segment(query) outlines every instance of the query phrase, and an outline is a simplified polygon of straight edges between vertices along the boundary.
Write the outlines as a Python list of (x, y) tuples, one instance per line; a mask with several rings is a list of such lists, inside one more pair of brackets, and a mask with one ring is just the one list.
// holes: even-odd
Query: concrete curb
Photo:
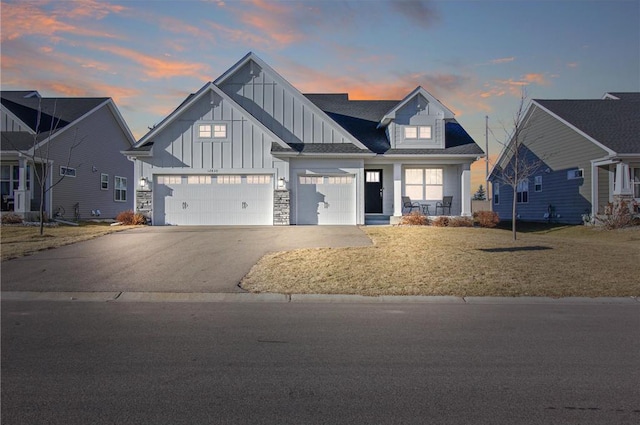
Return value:
[(598, 298), (576, 297), (557, 298), (543, 297), (467, 297), (445, 296), (376, 296), (315, 294), (294, 294), (290, 295), (274, 293), (190, 293), (160, 292), (42, 292), (20, 291), (7, 291), (0, 294), (1, 301), (68, 301), (101, 302), (241, 302), (268, 303), (370, 303), (453, 304), (476, 304), (481, 305), (500, 304), (504, 305), (519, 304), (569, 304), (578, 305), (613, 304), (636, 305), (640, 306), (640, 299), (636, 297), (604, 297)]

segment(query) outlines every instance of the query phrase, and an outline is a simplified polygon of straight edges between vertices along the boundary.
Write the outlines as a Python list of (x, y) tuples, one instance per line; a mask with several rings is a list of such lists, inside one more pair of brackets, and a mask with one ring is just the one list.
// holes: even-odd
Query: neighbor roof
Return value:
[(619, 94), (610, 93), (616, 95), (620, 100), (603, 99), (597, 100), (545, 100), (537, 99), (533, 101), (540, 106), (576, 128), (606, 147), (619, 154), (640, 153), (640, 101), (640, 93)]

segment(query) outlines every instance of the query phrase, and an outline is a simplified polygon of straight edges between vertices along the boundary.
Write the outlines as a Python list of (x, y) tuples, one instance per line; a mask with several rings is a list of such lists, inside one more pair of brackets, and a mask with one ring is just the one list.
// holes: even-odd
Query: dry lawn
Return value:
[(78, 226), (67, 226), (61, 225), (57, 227), (49, 227), (45, 228), (43, 237), (39, 233), (39, 227), (23, 226), (2, 226), (0, 229), (0, 243), (1, 257), (2, 261), (23, 256), (30, 255), (35, 252), (43, 250), (50, 249), (90, 239), (110, 233), (135, 227), (137, 226), (110, 226), (107, 224), (102, 223), (100, 224), (85, 224)]
[(304, 249), (267, 255), (256, 264), (242, 282), (242, 287), (253, 292), (306, 293), (380, 295), (524, 296), (548, 296), (553, 297), (576, 296), (594, 297), (607, 296), (640, 296), (640, 226), (611, 232), (580, 226), (574, 226), (533, 233), (519, 233), (517, 241), (513, 242), (510, 231), (498, 229), (402, 226), (398, 227), (363, 227), (375, 244), (371, 247), (327, 249)]

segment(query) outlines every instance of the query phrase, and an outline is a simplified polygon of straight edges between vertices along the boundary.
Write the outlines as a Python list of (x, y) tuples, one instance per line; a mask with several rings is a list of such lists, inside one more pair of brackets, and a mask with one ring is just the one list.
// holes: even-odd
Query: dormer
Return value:
[(379, 128), (386, 127), (387, 136), (393, 149), (445, 149), (445, 120), (454, 118), (454, 114), (423, 88), (418, 87), (392, 109), (384, 115), (378, 126)]

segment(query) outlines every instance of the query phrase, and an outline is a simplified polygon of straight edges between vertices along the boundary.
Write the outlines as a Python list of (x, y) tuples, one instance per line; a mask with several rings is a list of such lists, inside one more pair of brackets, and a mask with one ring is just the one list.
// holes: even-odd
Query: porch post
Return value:
[(461, 216), (471, 216), (471, 198), (470, 191), (471, 187), (470, 168), (470, 164), (462, 164), (461, 181)]
[(394, 216), (398, 217), (402, 216), (402, 164), (395, 162), (393, 165), (393, 176), (394, 184), (393, 188), (394, 210)]
[(616, 176), (613, 193), (615, 197), (615, 195), (632, 195), (630, 175), (629, 168), (629, 164), (622, 162), (616, 164)]
[(591, 217), (595, 218), (598, 212), (599, 199), (598, 195), (599, 187), (599, 169), (593, 162), (591, 165), (591, 179), (592, 183), (591, 188)]
[(20, 157), (19, 160), (18, 183), (18, 189), (14, 191), (14, 210), (15, 212), (24, 216), (26, 213), (30, 212), (30, 191), (26, 187), (26, 183), (27, 161), (25, 157)]

